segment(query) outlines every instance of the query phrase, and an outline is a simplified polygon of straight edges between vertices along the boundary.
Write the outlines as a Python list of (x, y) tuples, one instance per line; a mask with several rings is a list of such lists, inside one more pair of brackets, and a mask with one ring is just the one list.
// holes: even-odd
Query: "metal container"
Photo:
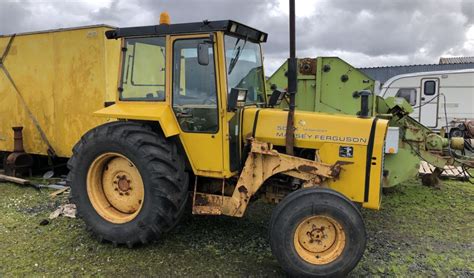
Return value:
[(104, 32), (112, 27), (101, 25), (64, 29), (4, 36), (0, 36), (0, 96), (0, 151), (14, 151), (12, 127), (22, 126), (24, 148), (27, 153), (43, 155), (51, 154), (61, 157), (71, 157), (73, 146), (86, 131), (108, 120), (94, 117), (91, 113), (104, 107), (105, 102), (115, 101), (120, 55), (120, 40), (106, 40)]

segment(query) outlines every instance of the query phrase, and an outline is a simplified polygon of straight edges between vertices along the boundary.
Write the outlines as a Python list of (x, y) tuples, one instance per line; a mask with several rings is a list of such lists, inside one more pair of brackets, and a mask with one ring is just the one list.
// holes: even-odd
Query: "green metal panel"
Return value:
[(398, 184), (416, 176), (419, 169), (420, 159), (411, 149), (409, 145), (400, 141), (399, 146), (398, 153), (394, 154), (386, 154), (384, 160), (384, 170), (387, 170), (388, 176), (384, 177), (383, 187), (392, 187)]
[[(310, 58), (298, 59), (298, 91), (296, 97), (297, 110), (301, 110), (328, 113), (356, 115), (360, 110), (360, 98), (355, 96), (354, 93), (363, 90), (374, 92), (375, 81), (337, 57), (319, 57), (314, 59)], [(414, 110), (405, 99), (397, 98), (390, 98), (384, 99), (378, 96), (372, 96), (368, 102), (372, 105), (369, 109), (373, 116), (389, 120), (389, 127), (396, 127), (400, 128), (398, 153), (386, 154), (384, 161), (384, 172), (383, 187), (389, 187), (394, 186), (410, 178), (416, 176), (421, 158), (433, 165), (441, 168), (445, 165), (454, 163), (450, 158), (442, 155), (442, 151), (448, 144), (447, 139), (433, 133), (427, 128), (408, 116)], [(267, 81), (269, 85), (274, 84), (279, 88), (286, 89), (287, 79), (286, 74), (287, 66), (285, 62)], [(283, 102), (282, 106), (287, 105)]]
[[(319, 57), (317, 72), (319, 82), (319, 86), (318, 86), (320, 99), (318, 101), (320, 104), (320, 112), (333, 112), (345, 114), (356, 115), (360, 110), (360, 97), (354, 97), (354, 93), (363, 90), (374, 91), (374, 81), (367, 76), (339, 58), (335, 57)], [(370, 111), (373, 111), (373, 97), (369, 97), (369, 103), (371, 103)]]
[[(354, 97), (354, 92), (365, 90), (374, 91), (375, 81), (337, 57), (317, 57), (319, 58), (298, 59), (298, 91), (296, 97), (297, 110), (356, 115), (360, 110), (360, 97)], [(399, 142), (399, 151), (395, 154), (387, 154), (384, 161), (384, 167), (385, 171), (383, 183), (384, 187), (391, 187), (413, 177), (417, 174), (420, 161), (419, 157), (408, 144), (404, 143), (402, 136)], [(398, 126), (401, 130), (400, 135), (405, 137), (406, 127), (403, 123), (394, 120), (391, 111), (396, 105), (398, 109), (410, 111), (411, 105), (393, 99), (386, 102), (382, 97), (372, 96), (369, 100), (371, 114), (376, 117), (391, 119), (390, 126)], [(283, 90), (287, 88), (287, 63), (285, 63), (267, 80), (269, 89), (272, 83)], [(282, 103), (281, 107), (286, 107), (287, 103)]]
[[(298, 91), (296, 101), (297, 109), (307, 111), (312, 111), (332, 113), (356, 115), (360, 110), (360, 97), (354, 97), (354, 92), (365, 90), (374, 91), (374, 86), (375, 82), (370, 78), (347, 63), (339, 58), (335, 57), (320, 57), (313, 59), (314, 58), (298, 59)], [(285, 89), (287, 86), (287, 63), (285, 62), (268, 80), (269, 85), (274, 84), (279, 88)], [(374, 106), (374, 98), (370, 96), (369, 101), (371, 104), (370, 110), (373, 114)]]

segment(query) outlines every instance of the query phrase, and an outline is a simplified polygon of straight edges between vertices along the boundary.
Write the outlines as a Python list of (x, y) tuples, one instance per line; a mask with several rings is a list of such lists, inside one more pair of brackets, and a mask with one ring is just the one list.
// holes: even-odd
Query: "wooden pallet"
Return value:
[[(445, 166), (443, 172), (441, 173), (441, 177), (452, 178), (460, 179), (464, 179), (468, 178), (467, 174), (465, 173), (461, 167), (449, 166)], [(419, 174), (422, 175), (431, 174), (435, 168), (434, 166), (424, 161), (421, 161), (419, 169)]]

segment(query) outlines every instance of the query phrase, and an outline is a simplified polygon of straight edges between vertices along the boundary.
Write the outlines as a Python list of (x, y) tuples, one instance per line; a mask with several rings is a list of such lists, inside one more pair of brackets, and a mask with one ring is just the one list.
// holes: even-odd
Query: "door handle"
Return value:
[(424, 101), (425, 99), (425, 97), (421, 97), (421, 100)]

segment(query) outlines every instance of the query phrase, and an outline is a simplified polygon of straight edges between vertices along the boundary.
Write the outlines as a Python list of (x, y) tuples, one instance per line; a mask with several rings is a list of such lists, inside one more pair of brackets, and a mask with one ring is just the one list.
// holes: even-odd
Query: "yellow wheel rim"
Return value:
[(141, 175), (135, 165), (123, 155), (116, 153), (105, 153), (96, 158), (90, 166), (87, 176), (87, 193), (93, 207), (100, 216), (110, 222), (120, 224), (128, 222), (135, 218), (142, 208), (144, 197), (144, 187)]
[(299, 256), (307, 262), (316, 265), (321, 265), (331, 263), (339, 257), (344, 249), (345, 245), (345, 234), (343, 228), (337, 221), (330, 217), (319, 215), (309, 217), (303, 220), (296, 229), (294, 236), (294, 246)]

